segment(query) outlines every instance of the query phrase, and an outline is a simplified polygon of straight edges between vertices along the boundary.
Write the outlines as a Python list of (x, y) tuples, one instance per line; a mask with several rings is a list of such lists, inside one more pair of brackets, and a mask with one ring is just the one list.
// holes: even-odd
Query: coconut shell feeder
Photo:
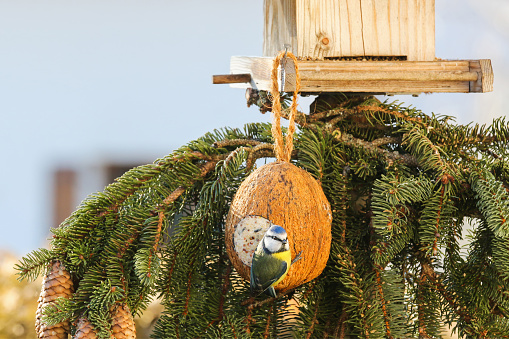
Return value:
[[(228, 254), (236, 269), (243, 278), (249, 280), (252, 255), (258, 243), (272, 223), (286, 228), (293, 259), (300, 252), (302, 257), (292, 265), (288, 274), (275, 289), (282, 290), (291, 289), (315, 278), (321, 273), (325, 266), (329, 256), (331, 240), (331, 215), (330, 206), (320, 186), (310, 174), (292, 164), (283, 161), (267, 164), (257, 169), (242, 183), (231, 205), (226, 224), (226, 243)], [(243, 244), (250, 245), (247, 249)]]

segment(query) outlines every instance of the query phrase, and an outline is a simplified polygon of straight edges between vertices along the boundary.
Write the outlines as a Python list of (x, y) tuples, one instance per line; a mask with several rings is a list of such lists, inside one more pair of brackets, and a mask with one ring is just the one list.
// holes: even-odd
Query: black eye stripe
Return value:
[(270, 235), (267, 237), (269, 237), (280, 242), (283, 242), (283, 240), (275, 236)]

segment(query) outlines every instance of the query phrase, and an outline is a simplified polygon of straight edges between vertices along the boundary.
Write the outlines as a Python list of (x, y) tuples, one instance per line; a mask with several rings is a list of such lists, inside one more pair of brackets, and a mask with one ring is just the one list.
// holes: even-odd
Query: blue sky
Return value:
[[(0, 248), (22, 254), (45, 244), (44, 240), (51, 225), (51, 171), (60, 166), (90, 168), (107, 160), (120, 161), (132, 159), (143, 162), (150, 162), (212, 129), (227, 126), (239, 127), (248, 122), (270, 120), (270, 115), (262, 115), (254, 108), (246, 108), (243, 90), (232, 89), (225, 85), (211, 85), (211, 75), (229, 73), (229, 60), (232, 55), (262, 56), (263, 1), (230, 0), (146, 1), (94, 0), (81, 1), (57, 0), (0, 0), (0, 150), (2, 157), (0, 172), (3, 181), (0, 198), (1, 229)], [(425, 111), (454, 115), (461, 122), (489, 122), (492, 118), (506, 114), (506, 98), (509, 93), (509, 2), (502, 0), (436, 0), (436, 56), (445, 59), (469, 59), (492, 58), (495, 77), (495, 92), (486, 94), (442, 94), (422, 95), (417, 98), (406, 96), (394, 98), (417, 106)], [(80, 190), (85, 196), (102, 188), (84, 183)]]

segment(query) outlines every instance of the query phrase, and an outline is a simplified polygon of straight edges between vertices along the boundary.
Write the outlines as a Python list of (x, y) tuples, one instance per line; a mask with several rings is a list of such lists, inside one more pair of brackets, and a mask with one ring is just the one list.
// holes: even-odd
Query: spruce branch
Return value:
[(414, 124), (425, 125), (426, 121), (423, 117), (417, 117), (409, 115), (407, 112), (401, 112), (398, 110), (392, 109), (384, 105), (375, 106), (373, 105), (366, 105), (364, 106), (358, 106), (357, 109), (360, 112), (379, 112), (389, 115), (393, 116), (398, 119), (404, 121), (414, 123)]
[(53, 326), (66, 321), (73, 317), (72, 299), (63, 297), (58, 297), (54, 302), (47, 305), (42, 311), (42, 322), (47, 326)]
[[(307, 124), (308, 115), (300, 111), (296, 111), (295, 114), (295, 123), (296, 123), (304, 128)], [(290, 115), (291, 109), (292, 108), (286, 108), (281, 111), (281, 117), (288, 120)]]
[[(145, 282), (145, 284), (151, 284), (155, 278), (155, 275), (158, 270), (160, 261), (157, 255), (163, 227), (166, 217), (165, 211), (167, 207), (180, 197), (186, 190), (187, 188), (183, 186), (179, 186), (168, 195), (158, 206), (158, 211), (153, 211), (152, 214), (157, 214), (157, 227), (152, 247), (143, 251), (138, 251), (136, 256), (137, 268), (137, 273), (141, 280)], [(195, 180), (200, 180), (205, 177), (208, 173), (214, 169), (219, 160), (225, 156), (221, 157), (216, 157), (216, 160), (210, 160), (208, 161), (200, 167), (200, 172)], [(157, 263), (155, 267), (153, 267), (153, 263)], [(194, 182), (190, 182), (189, 184), (194, 184)]]
[(437, 244), (440, 236), (440, 227), (441, 215), (443, 207), (443, 203), (445, 196), (445, 187), (443, 184), (440, 190), (440, 194), (437, 213), (435, 224), (435, 236), (433, 240), (433, 243), (431, 252), (433, 256), (436, 256), (438, 252)]
[(340, 339), (344, 339), (345, 337), (345, 333), (347, 322), (347, 314), (345, 310), (343, 309), (340, 316), (338, 320), (338, 322), (335, 328), (334, 335), (334, 337), (336, 337)]
[(472, 315), (468, 313), (466, 308), (462, 307), (458, 302), (458, 298), (452, 293), (443, 285), (442, 280), (440, 276), (433, 268), (430, 262), (426, 260), (421, 261), (422, 271), (421, 279), (426, 282), (427, 278), (433, 284), (435, 288), (442, 296), (448, 303), (451, 309), (455, 311), (456, 314), (468, 324), (472, 323), (473, 319), (474, 319)]
[(476, 124), (470, 125), (460, 125), (456, 126), (448, 123), (444, 123), (439, 125), (435, 125), (433, 130), (430, 131), (433, 138), (449, 149), (455, 149), (474, 146), (481, 151), (486, 153), (496, 158), (498, 155), (494, 153), (492, 149), (494, 146), (507, 144), (509, 140), (509, 129), (505, 120), (505, 116), (494, 120), (490, 126)]
[(384, 297), (384, 294), (382, 286), (382, 281), (380, 271), (384, 269), (381, 267), (376, 267), (375, 270), (376, 278), (376, 282), (378, 290), (378, 296), (379, 296), (383, 314), (384, 318), (384, 323), (386, 331), (386, 337), (390, 339), (394, 338), (391, 334), (391, 329), (389, 320), (391, 317), (389, 313), (388, 313), (386, 301)]
[(252, 168), (255, 162), (258, 158), (269, 157), (273, 157), (274, 155), (273, 150), (275, 145), (271, 144), (265, 143), (255, 140), (245, 139), (233, 139), (229, 140), (216, 141), (213, 145), (214, 147), (221, 148), (235, 146), (243, 146), (247, 145), (252, 147), (244, 147), (238, 148), (233, 152), (243, 150), (249, 153), (248, 158), (246, 163), (246, 167), (249, 171)]
[(273, 312), (274, 308), (274, 304), (273, 302), (268, 312), (267, 313), (267, 317), (266, 321), (265, 330), (263, 334), (263, 338), (266, 339), (269, 337), (270, 333), (271, 316)]
[(168, 273), (165, 278), (165, 287), (163, 291), (161, 291), (161, 293), (159, 297), (168, 296), (170, 295), (170, 287), (172, 282), (173, 272), (175, 268), (175, 266), (177, 262), (177, 255), (178, 255), (176, 251), (172, 251), (172, 258), (170, 267), (168, 271)]
[(309, 123), (313, 122), (314, 123), (320, 121), (325, 121), (330, 118), (335, 118), (333, 117), (341, 116), (341, 120), (358, 113), (358, 111), (351, 109), (346, 109), (342, 107), (337, 108), (315, 113), (309, 116), (308, 121)]
[(473, 170), (470, 175), (469, 182), (476, 195), (477, 201), (477, 207), (486, 219), (488, 225), (495, 235), (505, 239), (509, 238), (509, 192), (500, 181), (496, 180), (492, 173), (485, 169), (480, 170)]
[(437, 177), (440, 178), (446, 174), (450, 174), (452, 172), (448, 163), (443, 159), (444, 151), (430, 140), (422, 129), (414, 127), (409, 130), (405, 131), (403, 138), (402, 144), (407, 146), (408, 148), (418, 160), (420, 166), (422, 166), (424, 170), (435, 171), (438, 173)]
[[(380, 120), (380, 115), (389, 116), (397, 122), (405, 122), (417, 124), (423, 126), (427, 126), (423, 115), (422, 117), (408, 114), (408, 112), (401, 112), (397, 109), (381, 103), (377, 100), (376, 105), (370, 103), (366, 105), (361, 105), (351, 108), (338, 107), (322, 112), (312, 114), (307, 120), (308, 123), (326, 122), (330, 126), (335, 126), (339, 123), (346, 120), (353, 120), (357, 126), (364, 123), (369, 122), (374, 118), (376, 120)], [(362, 125), (363, 127), (368, 128), (387, 129), (386, 122), (379, 121), (384, 125), (376, 125), (372, 123)]]
[(212, 147), (219, 148), (223, 148), (235, 146), (235, 147), (248, 145), (249, 146), (256, 146), (262, 143), (263, 142), (255, 140), (249, 139), (227, 139), (225, 140), (217, 141), (212, 144)]
[(232, 266), (231, 263), (228, 263), (225, 274), (224, 273), (223, 283), (221, 289), (221, 293), (219, 303), (218, 317), (210, 322), (207, 326), (207, 328), (211, 326), (213, 323), (222, 321), (225, 316), (224, 311), (224, 305), (230, 282), (230, 275), (232, 270)]
[(313, 334), (315, 326), (318, 323), (317, 316), (319, 308), (319, 300), (315, 301), (315, 305), (313, 313), (313, 317), (309, 328), (307, 331), (306, 339), (310, 339)]
[(250, 310), (260, 307), (268, 303), (274, 302), (276, 300), (280, 299), (285, 296), (291, 294), (296, 290), (294, 289), (290, 289), (282, 292), (278, 293), (276, 297), (269, 297), (264, 299), (260, 301), (256, 301), (255, 297), (251, 297), (241, 302), (242, 307), (243, 306), (247, 306), (247, 309)]
[(18, 272), (15, 274), (18, 276), (18, 280), (21, 281), (26, 280), (30, 282), (35, 280), (39, 276), (46, 271), (48, 267), (48, 263), (56, 259), (54, 253), (49, 250), (42, 248), (31, 252), (21, 259), (20, 262), (15, 265), (15, 268)]
[[(360, 106), (353, 110), (346, 110), (338, 109), (320, 113), (315, 113), (308, 119), (310, 123), (315, 122), (322, 119), (341, 114), (340, 116), (328, 122), (325, 126), (325, 130), (329, 133), (335, 136), (335, 139), (342, 142), (347, 145), (353, 147), (363, 147), (369, 152), (378, 154), (384, 156), (389, 162), (400, 161), (411, 166), (419, 166), (417, 160), (409, 154), (401, 154), (397, 151), (391, 152), (385, 149), (378, 147), (390, 143), (401, 143), (401, 137), (386, 137), (380, 138), (371, 142), (356, 138), (350, 134), (335, 127), (338, 122), (347, 118), (353, 115), (363, 114), (367, 111), (372, 112), (381, 112), (393, 115), (400, 119), (412, 122), (422, 122), (423, 118), (415, 118), (387, 108), (376, 106)], [(295, 121), (303, 127), (306, 127), (317, 132), (319, 131), (315, 125), (305, 123), (306, 115), (302, 113), (303, 117)], [(283, 118), (289, 118), (285, 116)]]
[[(185, 301), (183, 314), (183, 317), (186, 317), (188, 314), (189, 310), (188, 310), (190, 298), (191, 298), (191, 294), (192, 280), (193, 270), (189, 270), (187, 284), (186, 296)], [(190, 262), (189, 266), (193, 266), (195, 261), (195, 257), (193, 257)]]
[(257, 145), (251, 149), (248, 150), (249, 154), (246, 163), (246, 167), (248, 170), (252, 169), (256, 160), (261, 157), (274, 156), (274, 146), (275, 145), (271, 144), (262, 143)]
[[(178, 186), (172, 193), (166, 197), (158, 207), (159, 208), (158, 215), (158, 220), (156, 240), (154, 243), (154, 254), (157, 250), (158, 246), (162, 228), (162, 224), (165, 217), (164, 210), (166, 207), (172, 203), (182, 195), (185, 191), (186, 187), (182, 186)], [(220, 157), (213, 161), (211, 160), (207, 161), (203, 166), (201, 166), (199, 175), (195, 180), (199, 180), (205, 177), (208, 173), (214, 169), (217, 163), (223, 157)]]
[[(358, 147), (363, 148), (370, 153), (382, 156), (390, 163), (395, 162), (401, 162), (409, 166), (419, 166), (420, 164), (418, 160), (413, 156), (409, 154), (401, 154), (397, 151), (392, 152), (382, 148), (378, 147), (371, 142), (356, 138), (351, 135), (346, 133), (342, 133), (337, 130), (331, 131), (331, 132), (335, 137), (335, 139), (343, 143), (348, 146), (353, 147)], [(336, 131), (338, 131), (337, 133), (333, 133)]]
[(248, 335), (252, 335), (251, 334), (250, 324), (254, 321), (252, 317), (252, 308), (247, 307), (247, 314), (245, 320), (246, 324), (244, 328), (244, 329)]
[(371, 145), (375, 147), (377, 147), (391, 143), (397, 144), (401, 144), (402, 139), (400, 138), (402, 137), (383, 137), (375, 140), (371, 141)]
[(339, 279), (344, 285), (349, 287), (349, 292), (343, 292), (345, 300), (345, 304), (349, 305), (348, 310), (351, 318), (355, 318), (357, 321), (362, 334), (365, 338), (369, 338), (370, 328), (374, 325), (369, 322), (365, 313), (371, 306), (366, 297), (368, 293), (366, 291), (366, 281), (358, 270), (350, 249), (344, 243), (340, 245), (342, 254), (338, 254), (337, 263), (340, 267), (340, 272), (342, 275)]
[[(507, 164), (509, 128), (501, 120), (489, 126), (464, 126), (452, 124), (449, 116), (427, 116), (417, 109), (379, 102), (371, 97), (342, 95), (319, 95), (310, 116), (298, 111), (296, 121), (302, 126), (296, 135), (292, 161), (319, 180), (330, 203), (332, 218), (332, 241), (329, 260), (323, 274), (300, 291), (288, 290), (273, 298), (249, 299), (246, 284), (225, 257), (224, 226), (229, 205), (237, 189), (261, 157), (274, 157), (270, 124), (248, 124), (242, 129), (226, 128), (209, 133), (150, 165), (137, 167), (127, 172), (103, 191), (85, 200), (60, 228), (53, 231), (52, 249), (30, 254), (17, 265), (20, 279), (33, 279), (43, 271), (47, 262), (58, 257), (73, 274), (77, 289), (72, 298), (47, 311), (53, 320), (72, 319), (85, 314), (103, 336), (111, 335), (109, 306), (118, 302), (126, 303), (134, 313), (141, 313), (149, 300), (158, 293), (162, 297), (165, 310), (154, 329), (154, 337), (278, 337), (290, 332), (283, 320), (291, 315), (286, 303), (295, 294), (299, 304), (294, 331), (303, 337), (372, 337), (403, 338), (411, 336), (409, 326), (415, 325), (413, 335), (439, 337), (441, 321), (455, 322), (459, 334), (475, 337), (508, 337), (509, 329), (509, 227), (509, 168)], [(460, 254), (459, 240), (465, 215), (478, 219), (466, 258)]]
[(427, 321), (426, 317), (424, 313), (425, 313), (427, 307), (426, 302), (423, 296), (425, 287), (424, 286), (425, 282), (425, 278), (423, 273), (421, 272), (420, 279), (418, 283), (418, 294), (417, 298), (418, 306), (417, 304), (418, 310), (418, 328), (419, 338), (430, 338), (430, 334), (428, 334), (427, 325)]

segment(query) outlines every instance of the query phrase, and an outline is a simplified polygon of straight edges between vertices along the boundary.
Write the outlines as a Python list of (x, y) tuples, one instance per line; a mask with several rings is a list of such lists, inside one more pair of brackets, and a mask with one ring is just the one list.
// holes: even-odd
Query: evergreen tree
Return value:
[[(249, 283), (239, 276), (227, 257), (224, 240), (224, 225), (230, 203), (239, 185), (256, 166), (256, 160), (274, 157), (270, 123), (247, 124), (243, 129), (227, 128), (211, 132), (151, 164), (131, 169), (100, 193), (92, 195), (58, 228), (54, 228), (50, 250), (39, 249), (26, 256), (17, 266), (20, 279), (34, 280), (58, 260), (72, 276), (74, 291), (70, 299), (58, 298), (52, 307), (46, 307), (43, 320), (49, 325), (69, 320), (74, 334), (79, 319), (87, 318), (100, 338), (107, 338), (113, 333), (111, 309), (121, 304), (138, 316), (153, 298), (161, 297), (165, 308), (156, 325), (153, 338), (358, 338), (439, 338), (442, 324), (453, 324), (461, 337), (472, 338), (509, 338), (509, 128), (502, 117), (489, 125), (458, 125), (448, 116), (427, 115), (420, 111), (397, 103), (383, 103), (371, 96), (335, 94), (318, 96), (310, 114), (297, 113), (296, 119), (299, 129), (296, 134), (292, 162), (310, 173), (320, 181), (333, 212), (331, 253), (326, 268), (317, 279), (275, 298), (262, 297), (250, 298)], [(469, 222), (474, 229), (468, 235), (464, 229)], [(465, 249), (460, 246), (461, 240), (468, 240)], [(268, 103), (259, 102), (264, 111)]]

